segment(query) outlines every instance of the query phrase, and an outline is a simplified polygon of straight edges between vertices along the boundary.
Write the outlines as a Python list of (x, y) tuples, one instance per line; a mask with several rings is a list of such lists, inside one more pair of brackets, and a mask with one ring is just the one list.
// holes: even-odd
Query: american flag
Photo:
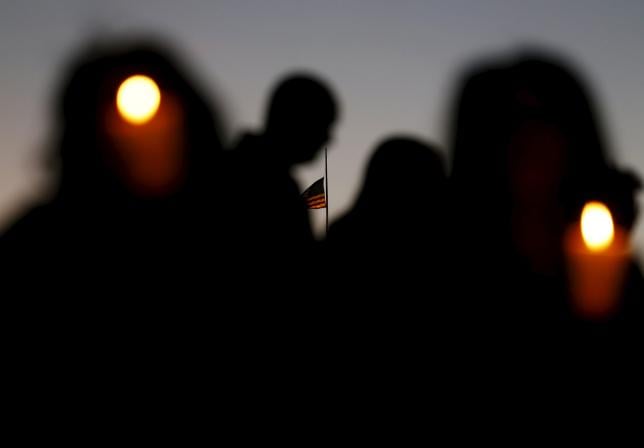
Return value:
[(302, 196), (306, 203), (309, 209), (317, 209), (326, 208), (326, 197), (324, 187), (324, 178), (320, 178), (302, 193)]

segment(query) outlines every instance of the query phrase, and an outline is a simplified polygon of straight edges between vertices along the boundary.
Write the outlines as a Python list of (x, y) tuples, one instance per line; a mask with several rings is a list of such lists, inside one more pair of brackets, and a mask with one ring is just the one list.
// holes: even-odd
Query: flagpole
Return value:
[(329, 202), (328, 179), (328, 162), (327, 151), (328, 147), (325, 145), (325, 196), (326, 208), (325, 206), (326, 212), (326, 232), (325, 236), (328, 237), (329, 225)]

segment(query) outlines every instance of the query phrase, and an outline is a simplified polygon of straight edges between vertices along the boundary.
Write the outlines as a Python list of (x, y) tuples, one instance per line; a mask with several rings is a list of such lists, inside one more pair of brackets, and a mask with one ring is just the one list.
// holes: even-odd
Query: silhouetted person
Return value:
[(414, 138), (398, 136), (385, 139), (375, 150), (366, 170), (363, 186), (353, 208), (331, 226), (327, 240), (329, 268), (333, 274), (334, 293), (339, 296), (337, 313), (346, 333), (345, 348), (356, 344), (356, 350), (349, 353), (349, 360), (356, 361), (357, 357), (371, 356), (387, 364), (402, 366), (418, 358), (414, 352), (420, 348), (427, 349), (430, 334), (445, 317), (443, 283), (447, 267), (445, 259), (447, 181), (443, 159), (435, 148)]
[[(509, 326), (535, 336), (554, 332), (553, 328), (569, 328), (579, 317), (571, 310), (564, 241), (567, 230), (578, 222), (584, 202), (602, 199), (614, 212), (616, 222), (624, 228), (631, 228), (635, 214), (633, 195), (639, 182), (631, 175), (620, 172), (612, 164), (588, 94), (576, 76), (560, 62), (550, 57), (536, 54), (505, 62), (501, 61), (479, 68), (467, 75), (458, 100), (452, 138), (453, 172), (453, 243), (457, 250), (453, 265), (455, 274), (453, 281), (457, 296), (466, 300), (465, 310), (483, 329), (502, 332)], [(639, 314), (632, 300), (633, 293), (625, 290), (624, 308), (610, 319), (620, 320)], [(639, 288), (637, 269), (634, 265), (628, 288)]]
[[(15, 294), (12, 304), (22, 312), (14, 314), (14, 346), (24, 358), (25, 380), (36, 395), (41, 384), (48, 384), (47, 393), (64, 390), (70, 397), (85, 391), (97, 403), (107, 396), (159, 388), (162, 373), (185, 371), (191, 373), (193, 384), (200, 371), (194, 366), (202, 362), (212, 329), (222, 317), (214, 308), (216, 295), (202, 289), (217, 283), (218, 271), (207, 261), (213, 257), (218, 224), (221, 218), (215, 209), (217, 172), (221, 155), (219, 116), (208, 106), (187, 76), (164, 50), (153, 44), (95, 47), (80, 56), (70, 68), (55, 109), (57, 126), (50, 163), (53, 187), (51, 195), (26, 211), (0, 239), (0, 255), (6, 280), (3, 286)], [(117, 109), (117, 93), (122, 83), (133, 75), (144, 75), (154, 80), (161, 93), (158, 111), (147, 122), (134, 124), (124, 119)], [(166, 385), (182, 381), (178, 376)]]
[[(210, 231), (205, 218), (211, 214), (218, 160), (221, 156), (220, 130), (213, 112), (171, 58), (153, 45), (142, 44), (138, 46), (96, 48), (81, 56), (66, 79), (63, 93), (56, 106), (58, 128), (51, 166), (55, 179), (51, 198), (30, 210), (5, 233), (1, 245), (15, 257), (16, 269), (64, 272), (68, 277), (59, 280), (72, 284), (81, 279), (74, 269), (89, 270), (92, 277), (100, 276), (100, 281), (119, 279), (119, 275), (144, 275), (148, 269), (158, 282), (166, 280), (159, 273), (177, 266), (179, 256), (196, 254), (201, 250), (195, 240), (206, 236)], [(161, 92), (160, 108), (150, 121), (142, 124), (132, 124), (120, 115), (115, 102), (119, 86), (132, 75), (146, 75), (156, 82)], [(20, 259), (29, 264), (19, 265)]]
[[(229, 207), (233, 223), (232, 254), (239, 262), (240, 271), (265, 281), (265, 286), (273, 284), (293, 295), (299, 295), (290, 285), (299, 282), (306, 285), (304, 274), (309, 271), (314, 242), (306, 204), (301, 195), (302, 189), (292, 177), (291, 170), (298, 165), (311, 161), (331, 139), (332, 129), (338, 115), (338, 107), (332, 91), (321, 81), (311, 76), (297, 74), (281, 80), (271, 94), (266, 112), (265, 125), (260, 133), (243, 135), (236, 147), (230, 154), (231, 165), (231, 193)], [(303, 301), (306, 293), (302, 290)]]
[(230, 300), (238, 303), (243, 313), (246, 327), (237, 336), (248, 340), (246, 358), (255, 359), (264, 370), (274, 372), (281, 384), (288, 377), (288, 388), (320, 381), (320, 375), (330, 366), (325, 355), (329, 329), (325, 324), (328, 306), (323, 299), (324, 283), (320, 281), (321, 266), (309, 220), (307, 205), (301, 196), (302, 190), (292, 176), (292, 168), (312, 160), (330, 139), (333, 126), (338, 116), (338, 107), (333, 93), (322, 81), (307, 75), (297, 74), (282, 79), (271, 93), (266, 112), (264, 128), (256, 134), (245, 134), (227, 156), (226, 195), (220, 208), (227, 219), (227, 228), (219, 255), (223, 254), (229, 266), (229, 275), (225, 281), (230, 287)]
[[(409, 286), (413, 292), (415, 285), (403, 280), (406, 275), (409, 281), (422, 269), (431, 277), (431, 264), (442, 255), (445, 226), (446, 177), (444, 164), (440, 155), (435, 149), (418, 140), (407, 137), (392, 137), (379, 144), (372, 157), (366, 171), (363, 187), (353, 208), (331, 226), (328, 242), (343, 254), (340, 261), (347, 261), (347, 266), (353, 266), (351, 272), (345, 271), (347, 275), (365, 275), (371, 279), (370, 286), (375, 286), (382, 282), (400, 291)], [(377, 273), (385, 274), (384, 278)]]

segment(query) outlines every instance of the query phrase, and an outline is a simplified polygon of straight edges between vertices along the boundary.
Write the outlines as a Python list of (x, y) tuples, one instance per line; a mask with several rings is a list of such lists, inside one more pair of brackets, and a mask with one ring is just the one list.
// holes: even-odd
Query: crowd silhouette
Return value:
[[(367, 166), (361, 191), (352, 208), (332, 225), (323, 241), (314, 238), (301, 186), (292, 177), (293, 168), (310, 161), (329, 144), (341, 115), (339, 95), (315, 73), (288, 73), (269, 95), (263, 128), (240, 136), (230, 148), (222, 143), (224, 110), (205, 96), (173, 53), (156, 42), (128, 42), (93, 47), (79, 55), (69, 68), (53, 113), (56, 130), (46, 162), (53, 188), (39, 203), (28, 206), (0, 236), (0, 264), (7, 287), (20, 291), (21, 343), (39, 348), (32, 358), (95, 362), (104, 355), (124, 363), (171, 355), (180, 364), (199, 366), (216, 348), (247, 363), (296, 363), (303, 371), (319, 369), (322, 358), (327, 369), (358, 356), (367, 363), (381, 356), (412, 357), (431, 344), (473, 340), (478, 344), (500, 335), (510, 344), (570, 336), (579, 340), (630, 341), (644, 329), (644, 279), (634, 256), (627, 252), (623, 275), (615, 283), (615, 305), (600, 315), (587, 316), (575, 307), (574, 270), (565, 240), (570, 228), (577, 228), (584, 204), (594, 200), (608, 205), (617, 228), (628, 235), (636, 223), (639, 176), (617, 164), (606, 140), (589, 90), (567, 62), (541, 52), (519, 52), (478, 65), (465, 72), (454, 99), (448, 148), (450, 170), (437, 147), (412, 136), (394, 135), (379, 144)], [(135, 125), (122, 119), (114, 103), (120, 83), (135, 74), (151, 77), (161, 90), (160, 108), (149, 122)], [(241, 368), (230, 376), (249, 374)]]
[[(452, 255), (456, 255), (454, 286), (460, 289), (455, 295), (471, 300), (467, 307), (477, 308), (477, 319), (489, 320), (484, 326), (498, 329), (510, 325), (536, 335), (558, 331), (578, 333), (590, 322), (571, 307), (570, 261), (566, 259), (565, 235), (579, 220), (584, 204), (592, 200), (601, 200), (612, 210), (616, 224), (623, 229), (632, 229), (636, 215), (635, 196), (640, 181), (632, 173), (619, 169), (612, 160), (590, 97), (580, 78), (554, 57), (527, 51), (514, 59), (495, 61), (476, 67), (466, 75), (457, 102), (451, 140), (452, 169), (450, 205), (451, 209)], [(642, 276), (633, 260), (623, 287), (618, 309), (592, 321), (591, 333), (607, 327), (627, 328), (626, 320), (641, 321)], [(477, 221), (477, 231), (472, 231), (472, 216), (486, 217)], [(463, 275), (472, 281), (458, 282)]]

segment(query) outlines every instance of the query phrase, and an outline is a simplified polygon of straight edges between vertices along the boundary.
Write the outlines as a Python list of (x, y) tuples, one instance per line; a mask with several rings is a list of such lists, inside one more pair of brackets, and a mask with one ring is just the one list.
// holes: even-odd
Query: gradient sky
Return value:
[[(364, 165), (377, 141), (393, 132), (412, 133), (442, 145), (445, 141), (446, 114), (455, 78), (467, 62), (484, 55), (512, 49), (521, 44), (539, 44), (569, 57), (585, 72), (601, 105), (604, 123), (618, 161), (644, 174), (644, 2), (640, 0), (386, 0), (159, 0), (155, 1), (115, 0), (0, 0), (0, 136), (0, 226), (7, 223), (20, 205), (33, 196), (44, 179), (41, 161), (51, 128), (50, 103), (66, 61), (89, 39), (97, 37), (121, 37), (134, 33), (151, 33), (167, 38), (182, 50), (204, 86), (225, 104), (232, 137), (242, 128), (259, 126), (268, 89), (284, 73), (295, 68), (313, 70), (332, 82), (343, 104), (343, 114), (329, 152), (331, 218), (336, 217), (349, 207), (361, 183)], [(303, 188), (323, 174), (321, 159), (298, 173)], [(644, 223), (640, 222), (635, 239), (641, 254), (644, 247)], [(316, 225), (320, 225), (323, 212), (316, 212)]]

